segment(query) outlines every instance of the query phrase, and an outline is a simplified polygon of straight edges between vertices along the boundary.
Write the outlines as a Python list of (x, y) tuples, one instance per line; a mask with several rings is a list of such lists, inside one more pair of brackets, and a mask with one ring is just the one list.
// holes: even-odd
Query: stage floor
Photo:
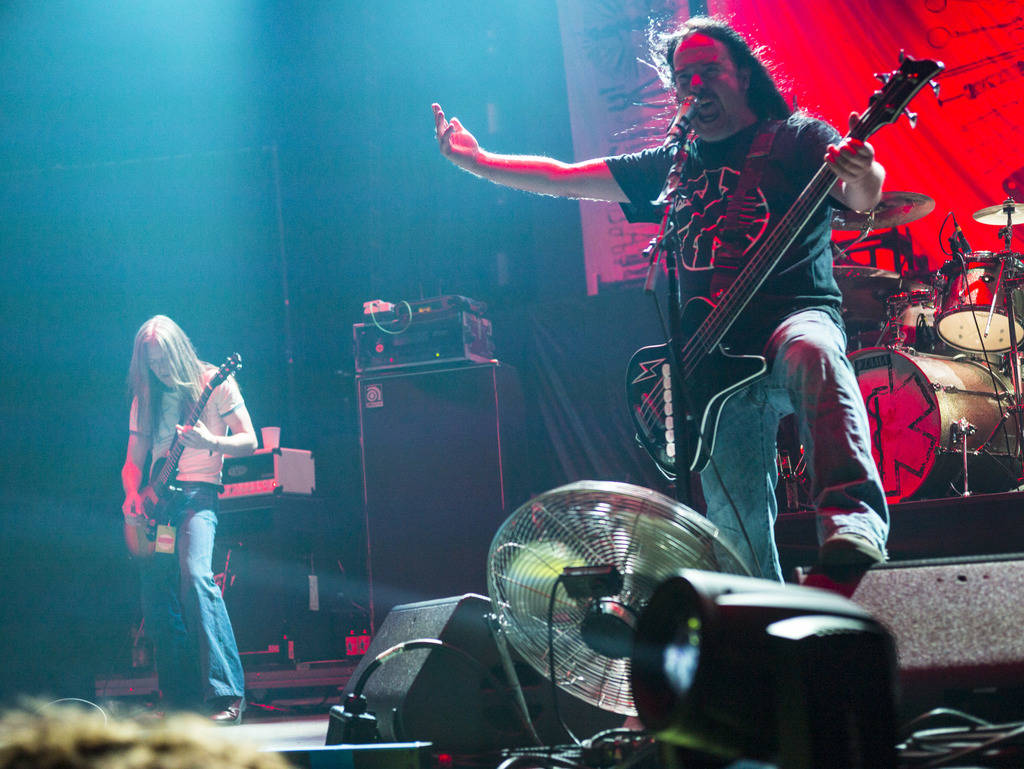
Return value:
[[(323, 746), (325, 742), (330, 708), (342, 702), (341, 694), (357, 664), (358, 658), (351, 659), (302, 662), (292, 665), (246, 671), (246, 689), (249, 703), (241, 725), (224, 730), (233, 736), (250, 741), (268, 749), (301, 749)], [(158, 697), (157, 680), (154, 674), (129, 675), (98, 677), (96, 681), (96, 700), (99, 705), (129, 717), (154, 709)]]
[(327, 711), (319, 715), (298, 716), (294, 715), (268, 714), (257, 711), (248, 710), (242, 724), (222, 730), (229, 736), (256, 745), (263, 749), (278, 751), (314, 748), (324, 746), (326, 738), (329, 719)]

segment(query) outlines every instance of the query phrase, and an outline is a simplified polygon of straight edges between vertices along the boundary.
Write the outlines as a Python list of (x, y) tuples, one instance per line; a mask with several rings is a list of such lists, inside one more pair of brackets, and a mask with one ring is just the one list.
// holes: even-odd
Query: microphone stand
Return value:
[[(671, 403), (685, 405), (684, 410), (674, 406), (671, 414), (666, 413), (666, 437), (675, 432), (676, 420), (681, 417), (689, 423), (688, 429), (697, 429), (691, 400), (682, 380), (682, 365), (680, 359), (680, 345), (684, 337), (681, 322), (682, 305), (677, 256), (674, 250), (665, 246), (669, 214), (674, 196), (674, 192), (669, 196), (661, 229), (658, 235), (652, 239), (644, 253), (649, 255), (650, 261), (644, 292), (649, 295), (654, 293), (654, 279), (660, 260), (660, 254), (664, 256), (667, 275), (667, 302), (668, 324), (667, 329), (662, 316), (662, 325), (666, 338), (670, 376)], [(693, 493), (691, 476), (689, 467), (681, 466), (678, 454), (673, 457), (675, 463), (673, 485), (676, 499), (685, 504), (692, 506)], [(661, 310), (655, 298), (655, 303), (661, 317)]]
[[(670, 369), (670, 386), (673, 409), (671, 415), (666, 414), (666, 434), (670, 433), (669, 422), (673, 435), (679, 416), (688, 422), (687, 429), (697, 429), (692, 400), (683, 383), (683, 370), (680, 358), (680, 345), (683, 340), (682, 321), (682, 301), (677, 250), (666, 246), (666, 242), (672, 234), (673, 225), (671, 214), (679, 184), (672, 185), (667, 179), (666, 184), (661, 194), (654, 204), (665, 204), (665, 213), (657, 236), (652, 239), (644, 252), (650, 259), (647, 277), (644, 288), (646, 294), (653, 295), (659, 256), (664, 256), (668, 280), (667, 295), (668, 329), (663, 328), (667, 333), (668, 362)], [(678, 453), (674, 456), (675, 474), (673, 485), (676, 499), (685, 504), (692, 506), (693, 493), (690, 467), (680, 466)], [(686, 113), (689, 105), (681, 105), (669, 133), (682, 128), (677, 154), (682, 151), (689, 125)], [(679, 405), (686, 406), (681, 411)]]

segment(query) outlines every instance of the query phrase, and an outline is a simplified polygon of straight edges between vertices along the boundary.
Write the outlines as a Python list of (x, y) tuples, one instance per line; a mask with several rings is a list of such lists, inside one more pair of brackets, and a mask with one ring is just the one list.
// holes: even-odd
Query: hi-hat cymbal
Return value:
[(1007, 225), (1007, 213), (1011, 214), (1011, 224), (1015, 225), (1024, 223), (1024, 204), (1016, 203), (1010, 199), (1003, 203), (978, 210), (973, 214), (973, 218), (980, 223), (1000, 226)]
[(887, 315), (887, 299), (902, 292), (912, 292), (928, 289), (927, 285), (911, 278), (874, 267), (861, 265), (837, 265), (833, 266), (833, 273), (843, 295), (842, 313), (848, 324), (873, 324), (884, 320)]
[(935, 200), (920, 193), (892, 191), (883, 193), (882, 198), (878, 205), (869, 212), (863, 213), (850, 210), (834, 210), (830, 229), (837, 230), (859, 231), (885, 229), (903, 225), (921, 218), (931, 212), (935, 207)]

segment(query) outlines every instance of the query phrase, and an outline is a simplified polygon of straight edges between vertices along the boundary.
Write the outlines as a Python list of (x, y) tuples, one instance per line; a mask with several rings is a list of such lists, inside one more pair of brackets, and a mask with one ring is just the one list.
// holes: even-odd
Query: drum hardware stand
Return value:
[[(1011, 277), (1006, 280), (1008, 286), (1004, 292), (1003, 300), (1008, 321), (1010, 369), (1014, 400), (1010, 410), (1013, 414), (1017, 440), (1016, 456), (1021, 457), (1024, 450), (1024, 429), (1021, 424), (1022, 408), (1019, 349), (1019, 341), (1016, 334), (1016, 321), (1012, 300), (1013, 293), (1024, 281), (1020, 274), (1020, 262), (1016, 259), (1017, 255), (1011, 251), (1012, 239), (1013, 217), (1016, 210), (1016, 203), (1009, 197), (1002, 205), (1002, 210), (1006, 217), (1006, 225), (1000, 229), (998, 234), (1004, 241), (1004, 251), (1000, 256), (1000, 281), (1008, 259), (1012, 260)], [(999, 280), (995, 289), (999, 290)], [(1018, 478), (1019, 483), (1024, 478)]]
[(901, 350), (906, 347), (907, 335), (902, 323), (897, 323), (897, 318), (910, 307), (909, 301), (904, 301), (894, 302), (890, 299), (887, 303), (886, 309), (888, 316), (884, 326), (875, 346), (880, 346), (882, 341), (891, 328), (895, 331), (895, 340), (891, 346)]
[[(993, 290), (993, 300), (991, 302), (986, 324), (982, 336), (987, 337), (990, 333), (993, 316), (997, 298), (1000, 290), (1004, 288), (1004, 275), (1007, 259), (1012, 257), (1008, 250), (999, 256), (1000, 265), (995, 286)], [(1009, 299), (1013, 286), (1008, 290), (1004, 290), (1004, 304), (1008, 307), (1010, 306)], [(1012, 344), (1014, 329), (1010, 328), (1010, 332)], [(966, 290), (966, 280), (962, 290), (963, 294)], [(1012, 313), (1009, 317), (1012, 325), (1013, 322)]]
[[(1020, 459), (1024, 454), (1024, 430), (1021, 417), (1024, 412), (1024, 403), (1021, 390), (1019, 346), (1015, 328), (1016, 322), (1012, 301), (1012, 295), (1024, 278), (1015, 277), (1007, 281), (1010, 285), (1004, 293), (1004, 304), (1007, 315), (1010, 346), (1008, 354), (1009, 360), (1010, 376), (1012, 383), (1012, 396), (1013, 400), (1009, 407), (1008, 411), (1012, 414), (1017, 441), (1016, 456)], [(1018, 485), (1024, 478), (1018, 478)]]
[(779, 483), (785, 488), (786, 502), (786, 512), (794, 512), (799, 509), (796, 486), (796, 478), (788, 452), (785, 451), (780, 448), (777, 453), (776, 459)]
[(1004, 251), (1009, 253), (1011, 249), (1012, 238), (1013, 216), (1016, 209), (1016, 205), (1012, 198), (1007, 198), (1002, 205), (1002, 212), (1007, 216), (1007, 224), (998, 231), (997, 237), (1002, 238), (1004, 242)]
[(789, 452), (779, 447), (776, 457), (776, 463), (778, 474), (778, 485), (784, 489), (786, 500), (785, 512), (792, 513), (813, 509), (813, 505), (803, 502), (807, 495), (801, 491), (807, 488), (806, 467), (806, 460), (802, 446), (799, 450), (799, 458), (795, 465)]
[[(911, 307), (911, 303), (909, 297), (894, 301), (891, 296), (886, 303), (886, 310), (887, 316), (886, 321), (879, 334), (874, 346), (879, 347), (884, 346), (888, 348), (911, 353), (916, 352), (912, 345), (908, 344), (908, 337), (903, 324), (897, 319)], [(895, 337), (891, 344), (884, 345), (882, 344), (890, 330), (894, 331)], [(906, 294), (897, 294), (896, 297), (906, 297)]]
[(972, 495), (969, 487), (968, 464), (968, 456), (967, 437), (976, 433), (976, 427), (965, 418), (962, 417), (950, 425), (950, 435), (951, 443), (961, 440), (961, 450), (963, 465), (963, 489), (961, 496), (966, 497)]
[(835, 247), (839, 252), (833, 254), (834, 258), (846, 259), (850, 250), (859, 243), (867, 238), (874, 228), (875, 210), (873, 209), (867, 215), (866, 219), (862, 225), (857, 236), (842, 248)]

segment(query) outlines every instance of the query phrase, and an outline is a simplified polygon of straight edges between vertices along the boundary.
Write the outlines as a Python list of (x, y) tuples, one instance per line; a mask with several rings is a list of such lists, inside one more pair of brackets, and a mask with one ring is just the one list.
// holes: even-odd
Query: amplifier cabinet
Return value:
[(471, 592), (486, 592), (486, 558), (491, 539), (509, 512), (526, 499), (523, 460), (524, 408), (517, 374), (511, 367), (493, 362), (484, 364), (445, 367), (357, 376), (365, 518), (368, 548), (369, 598), (375, 628), (394, 605)]
[(306, 450), (282, 448), (256, 450), (252, 455), (241, 457), (226, 457), (222, 473), (224, 489), (220, 495), (221, 499), (228, 499), (281, 493), (311, 495), (315, 488), (315, 467), (312, 453)]

